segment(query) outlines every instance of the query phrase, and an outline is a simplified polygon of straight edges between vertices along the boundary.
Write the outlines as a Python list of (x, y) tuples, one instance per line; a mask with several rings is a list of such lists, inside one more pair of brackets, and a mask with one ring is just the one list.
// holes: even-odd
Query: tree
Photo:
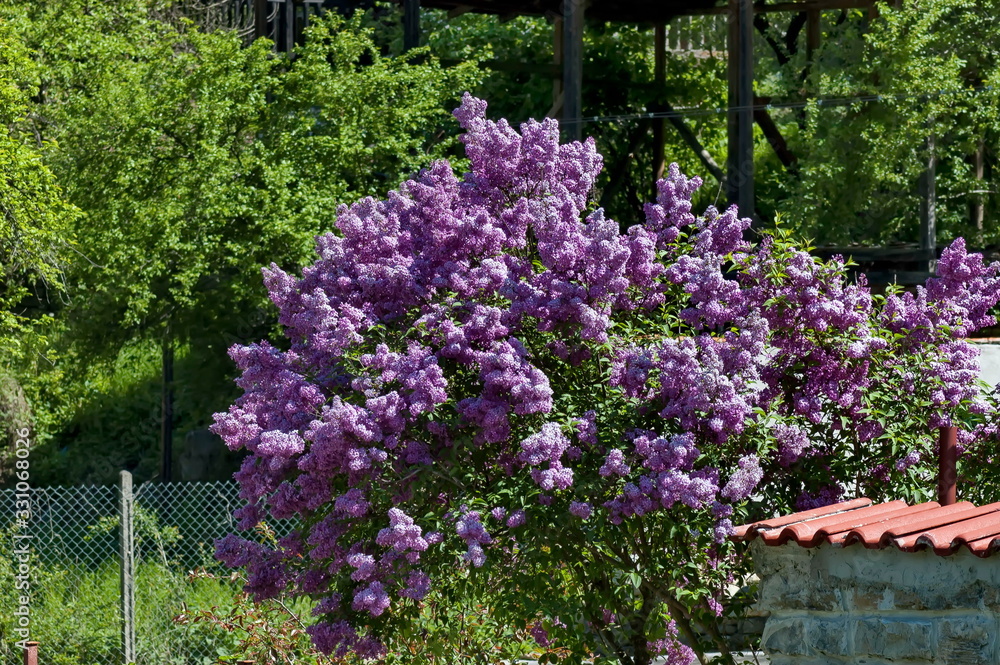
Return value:
[(53, 175), (45, 165), (27, 121), (30, 94), (37, 85), (37, 73), (26, 51), (12, 36), (9, 26), (0, 21), (0, 479), (6, 479), (12, 471), (15, 440), (25, 439), (33, 424), (32, 410), (21, 385), (24, 373), (34, 362), (33, 355), (43, 349), (49, 320), (32, 315), (33, 303), (61, 297), (64, 292), (64, 268), (71, 243), (71, 226), (77, 211), (66, 203)]
[[(838, 100), (831, 104), (810, 104), (805, 110), (784, 119), (794, 149), (799, 156), (799, 173), (785, 181), (777, 208), (790, 224), (824, 244), (916, 242), (919, 226), (920, 180), (932, 155), (936, 162), (937, 228), (942, 240), (965, 236), (978, 245), (997, 243), (997, 226), (989, 221), (996, 207), (993, 168), (998, 127), (996, 80), (998, 75), (997, 6), (961, 0), (937, 0), (927, 3), (880, 7), (880, 16), (872, 21), (862, 11), (844, 12), (834, 21), (829, 12), (823, 24), (824, 41), (810, 64), (801, 53), (770, 79), (771, 93), (780, 98), (803, 88), (816, 97)], [(857, 159), (864, 154), (879, 155), (877, 160)]]
[[(118, 456), (108, 469), (156, 457), (159, 416), (149, 414), (147, 399), (160, 400), (156, 391), (147, 391), (147, 358), (163, 349), (164, 365), (177, 353), (178, 424), (197, 429), (229, 398), (229, 368), (217, 361), (216, 349), (267, 334), (274, 327), (264, 308), (266, 293), (251, 275), (276, 256), (289, 265), (304, 264), (312, 241), (341, 202), (389, 187), (416, 170), (427, 155), (447, 155), (456, 141), (440, 131), (456, 93), (473, 82), (478, 70), (469, 65), (443, 69), (431, 58), (382, 58), (359, 16), (349, 21), (332, 12), (312, 25), (294, 59), (274, 54), (266, 39), (245, 46), (234, 32), (202, 32), (145, 0), (98, 4), (84, 0), (6, 3), (3, 10), (36, 61), (39, 90), (30, 109), (33, 130), (47, 142), (43, 156), (69, 199), (84, 212), (71, 229), (79, 238), (80, 256), (68, 272), (70, 304), (44, 307), (66, 325), (60, 340), (59, 382), (39, 379), (52, 410), (85, 402), (107, 410), (108, 395), (120, 396), (121, 376), (128, 376), (135, 398), (117, 423), (87, 417), (87, 406), (66, 408), (49, 419), (56, 432), (82, 424), (91, 434), (64, 435), (72, 457), (63, 468), (76, 469), (86, 480), (107, 480), (96, 461), (110, 452)], [(107, 439), (129, 439), (129, 451), (107, 451)]]
[(10, 370), (14, 358), (22, 353), (33, 325), (23, 313), (24, 300), (29, 297), (42, 298), (57, 294), (63, 288), (63, 268), (70, 241), (70, 225), (76, 212), (64, 200), (53, 175), (45, 165), (26, 120), (31, 89), (37, 86), (37, 71), (32, 65), (27, 53), (11, 35), (8, 25), (0, 23), (0, 214), (2, 218), (0, 225), (0, 370)]
[(849, 282), (844, 261), (816, 261), (780, 228), (752, 244), (743, 238), (751, 222), (734, 208), (694, 215), (690, 198), (702, 183), (672, 166), (642, 224), (623, 232), (589, 199), (603, 163), (593, 141), (561, 145), (555, 120), (512, 126), (485, 119), (485, 103), (467, 95), (456, 111), (471, 169), (460, 178), (441, 160), (382, 199), (365, 198), (338, 211), (336, 231), (317, 238), (318, 260), (296, 279), (273, 264), (263, 275), (290, 344), (285, 351), (265, 342), (231, 348), (243, 394), (213, 426), (231, 448), (250, 452), (237, 475), (247, 505), (236, 512), (243, 530), (272, 518), (299, 517), (303, 526), (273, 546), (231, 535), (216, 544), (220, 560), (248, 571), (248, 590), (261, 599), (289, 593), (314, 597), (322, 622), (310, 628), (316, 646), (328, 653), (381, 657), (394, 635), (420, 616), (427, 593), (464, 579), (467, 593), (478, 594), (512, 625), (530, 629), (540, 649), (576, 662), (643, 664), (662, 654), (672, 663), (706, 662), (701, 627), (731, 663), (715, 619), (743, 603), (725, 590), (746, 568), (728, 538), (734, 522), (770, 511), (824, 505), (849, 494), (883, 498), (891, 487), (912, 499), (931, 492), (933, 427), (959, 423), (967, 456), (994, 451), (997, 404), (979, 394), (975, 351), (963, 338), (995, 320), (986, 313), (1000, 300), (1000, 264), (987, 266), (958, 240), (942, 256), (937, 277), (915, 293), (872, 294), (863, 281)]

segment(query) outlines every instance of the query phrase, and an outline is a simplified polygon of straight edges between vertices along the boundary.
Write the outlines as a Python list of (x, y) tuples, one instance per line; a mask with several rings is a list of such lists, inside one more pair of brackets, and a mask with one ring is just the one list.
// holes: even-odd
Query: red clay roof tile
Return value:
[(977, 556), (984, 557), (1000, 550), (1000, 502), (977, 507), (967, 501), (941, 507), (936, 501), (908, 506), (902, 500), (873, 505), (869, 499), (862, 498), (833, 505), (739, 526), (731, 539), (738, 542), (753, 540), (758, 535), (766, 545), (780, 545), (792, 541), (804, 547), (815, 547), (824, 542), (837, 546), (848, 546), (859, 541), (865, 548), (882, 549), (892, 546), (904, 551), (915, 551), (929, 547), (944, 557), (964, 546)]
[[(852, 530), (844, 540), (844, 546), (860, 541), (868, 549), (880, 549), (885, 547), (889, 542), (893, 538), (948, 524), (961, 519), (966, 514), (976, 507), (966, 501), (943, 507), (935, 502), (929, 502), (933, 504), (930, 509), (914, 514), (906, 514), (882, 523), (870, 524)], [(926, 504), (918, 504), (915, 508)]]
[[(878, 521), (884, 523), (905, 516), (912, 516), (930, 510), (939, 506), (937, 502), (929, 502), (910, 506), (906, 506), (902, 508), (882, 515)], [(856, 523), (847, 528), (840, 529), (835, 532), (831, 532), (827, 535), (826, 542), (833, 544), (842, 545), (855, 529), (866, 525)]]
[(779, 544), (793, 540), (804, 546), (809, 547), (817, 545), (829, 533), (836, 533), (845, 522), (853, 526), (865, 524), (887, 513), (891, 513), (900, 508), (905, 508), (906, 504), (902, 501), (896, 501), (885, 504), (875, 505), (852, 510), (846, 513), (838, 513), (785, 526), (779, 534), (774, 533), (777, 529), (760, 534), (766, 542), (770, 542), (769, 537), (780, 540)]
[[(750, 540), (759, 531), (771, 529), (806, 520), (843, 512), (871, 505), (872, 501), (866, 497), (832, 505), (800, 512), (790, 515), (766, 520), (738, 527), (732, 537), (737, 540), (741, 540), (748, 536)], [(754, 528), (753, 534), (747, 533)]]

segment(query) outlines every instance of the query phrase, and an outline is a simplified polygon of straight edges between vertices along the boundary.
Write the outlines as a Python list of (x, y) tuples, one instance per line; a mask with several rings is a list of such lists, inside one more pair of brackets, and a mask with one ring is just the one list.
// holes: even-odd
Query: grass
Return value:
[[(31, 639), (40, 642), (40, 660), (53, 665), (116, 665), (122, 662), (119, 609), (120, 573), (118, 562), (112, 559), (92, 568), (71, 562), (32, 566), (31, 623)], [(186, 575), (159, 562), (141, 562), (137, 567), (135, 590), (136, 633), (138, 664), (179, 665), (215, 663), (222, 656), (231, 656), (237, 645), (226, 633), (208, 631), (199, 626), (180, 626), (172, 620), (187, 607), (205, 608), (228, 605), (238, 590), (235, 585), (219, 580), (188, 581)], [(4, 665), (21, 662), (21, 654), (14, 644), (19, 638), (15, 632), (13, 611), (17, 603), (10, 563), (5, 561), (0, 567), (0, 579), (5, 578), (0, 596), (2, 615), (0, 619), (0, 658)]]

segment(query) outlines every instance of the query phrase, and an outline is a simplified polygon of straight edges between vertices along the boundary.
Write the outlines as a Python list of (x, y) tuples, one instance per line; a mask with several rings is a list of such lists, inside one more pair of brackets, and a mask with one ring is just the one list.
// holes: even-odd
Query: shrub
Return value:
[(556, 121), (527, 122), (519, 129), (485, 119), (485, 102), (467, 96), (456, 113), (472, 170), (458, 178), (446, 162), (437, 162), (381, 201), (368, 197), (338, 211), (336, 231), (317, 238), (318, 260), (297, 280), (273, 265), (263, 275), (290, 344), (286, 351), (264, 343), (232, 347), (243, 395), (213, 426), (230, 447), (251, 452), (237, 476), (247, 505), (237, 512), (243, 529), (267, 517), (300, 516), (304, 526), (272, 547), (232, 535), (216, 543), (219, 559), (248, 571), (247, 591), (261, 600), (289, 592), (314, 597), (321, 621), (308, 629), (316, 645), (326, 653), (381, 657), (389, 640), (415, 622), (431, 589), (464, 578), (472, 589), (489, 590), (492, 611), (571, 664), (596, 653), (596, 662), (648, 663), (659, 654), (676, 664), (704, 658), (705, 634), (729, 655), (714, 626), (742, 563), (727, 539), (734, 521), (767, 510), (814, 506), (863, 492), (877, 498), (899, 486), (918, 496), (937, 425), (962, 424), (967, 452), (985, 449), (973, 428), (988, 421), (995, 405), (978, 393), (975, 352), (962, 338), (994, 320), (987, 313), (1000, 297), (999, 272), (957, 241), (941, 255), (937, 277), (915, 292), (872, 293), (862, 277), (851, 282), (843, 259), (820, 263), (779, 228), (747, 242), (749, 221), (732, 208), (693, 214), (690, 198), (701, 182), (672, 167), (645, 211), (646, 223), (621, 232), (588, 198), (602, 164), (593, 141), (560, 145)]

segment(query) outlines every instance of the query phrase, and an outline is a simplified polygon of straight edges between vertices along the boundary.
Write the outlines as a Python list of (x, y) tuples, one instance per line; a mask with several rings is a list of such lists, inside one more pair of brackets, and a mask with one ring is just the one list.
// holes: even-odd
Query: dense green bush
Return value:
[[(339, 203), (389, 187), (418, 168), (426, 157), (450, 154), (456, 141), (446, 119), (460, 92), (476, 83), (480, 71), (471, 65), (444, 68), (426, 55), (384, 58), (360, 15), (349, 21), (332, 12), (311, 26), (294, 60), (273, 53), (266, 39), (246, 46), (234, 32), (204, 32), (164, 11), (157, 0), (94, 3), (83, 0), (13, 0), (0, 5), (0, 18), (18, 61), (0, 73), (17, 91), (23, 133), (41, 141), (31, 153), (50, 198), (62, 187), (66, 198), (83, 213), (38, 225), (36, 263), (47, 267), (53, 225), (79, 240), (65, 269), (67, 297), (24, 301), (30, 317), (55, 320), (48, 342), (5, 333), (13, 324), (0, 303), (0, 365), (6, 364), (6, 342), (26, 346), (17, 374), (35, 411), (37, 425), (36, 482), (108, 482), (120, 467), (132, 468), (140, 479), (156, 474), (160, 421), (158, 405), (160, 350), (164, 342), (176, 350), (176, 450), (188, 430), (204, 427), (232, 395), (225, 347), (270, 333), (274, 326), (258, 276), (260, 267), (277, 255), (290, 265), (304, 264), (314, 235), (326, 229)], [(0, 264), (5, 265), (3, 234), (0, 230)]]

